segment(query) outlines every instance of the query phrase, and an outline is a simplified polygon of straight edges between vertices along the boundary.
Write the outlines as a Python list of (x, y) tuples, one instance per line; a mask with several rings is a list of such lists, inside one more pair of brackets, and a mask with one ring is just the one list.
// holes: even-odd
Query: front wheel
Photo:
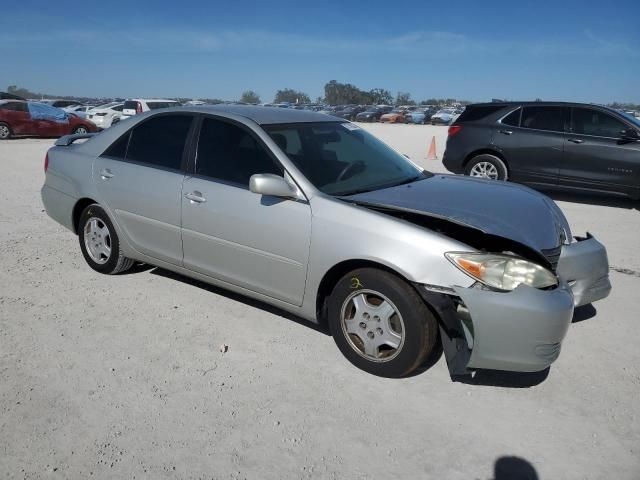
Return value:
[(134, 260), (127, 258), (122, 254), (118, 237), (114, 227), (106, 212), (97, 204), (92, 204), (86, 208), (81, 215), (78, 227), (78, 232), (80, 247), (85, 260), (92, 269), (105, 274), (116, 274), (127, 270), (133, 266)]
[(418, 294), (412, 287), (400, 278), (386, 271), (369, 268), (361, 268), (353, 271), (344, 276), (336, 285), (328, 300), (329, 325), (335, 342), (346, 358), (357, 367), (378, 376), (394, 378), (405, 376), (422, 364), (434, 348), (437, 338), (437, 321)]
[(488, 154), (482, 154), (473, 157), (465, 167), (465, 174), (469, 176), (474, 177), (496, 180), (507, 180), (508, 176), (507, 168), (505, 164), (501, 159), (494, 155)]
[(84, 126), (79, 126), (72, 132), (75, 134), (84, 134), (88, 133), (88, 129)]

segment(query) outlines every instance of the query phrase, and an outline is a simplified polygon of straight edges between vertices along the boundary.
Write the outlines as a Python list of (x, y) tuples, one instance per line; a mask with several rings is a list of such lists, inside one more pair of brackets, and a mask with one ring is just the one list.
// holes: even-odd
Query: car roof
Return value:
[(492, 106), (497, 107), (524, 106), (549, 106), (582, 107), (597, 107), (611, 109), (611, 108), (604, 105), (573, 102), (551, 101), (506, 101), (504, 102), (492, 102), (476, 103), (468, 105), (467, 107), (477, 107)]
[(274, 124), (300, 123), (329, 122), (343, 121), (343, 119), (320, 113), (308, 110), (300, 110), (284, 108), (246, 105), (215, 105), (211, 106), (197, 106), (181, 107), (171, 110), (178, 111), (190, 111), (203, 113), (220, 114), (230, 114), (242, 116), (251, 120), (261, 125)]

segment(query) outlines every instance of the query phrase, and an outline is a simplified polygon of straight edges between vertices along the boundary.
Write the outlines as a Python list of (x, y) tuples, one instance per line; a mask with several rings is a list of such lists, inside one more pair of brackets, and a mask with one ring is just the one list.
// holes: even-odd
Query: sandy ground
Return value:
[[(46, 217), (39, 196), (44, 155), (52, 140), (26, 139), (0, 142), (0, 478), (100, 478), (339, 479), (384, 478), (439, 479), (640, 479), (640, 376), (639, 369), (640, 215), (635, 205), (604, 199), (562, 197), (560, 202), (577, 234), (589, 230), (607, 245), (612, 266), (612, 296), (577, 314), (559, 359), (547, 373), (533, 375), (481, 372), (468, 383), (451, 382), (443, 357), (422, 374), (400, 380), (381, 379), (361, 372), (344, 360), (330, 337), (299, 320), (264, 305), (160, 270), (140, 268), (127, 275), (101, 276), (84, 264), (76, 237)], [(439, 156), (443, 152), (446, 127), (399, 125), (373, 125), (365, 127), (433, 171), (444, 171), (438, 161), (425, 161), (428, 144), (435, 134)], [(230, 347), (225, 354), (218, 349), (223, 342)]]

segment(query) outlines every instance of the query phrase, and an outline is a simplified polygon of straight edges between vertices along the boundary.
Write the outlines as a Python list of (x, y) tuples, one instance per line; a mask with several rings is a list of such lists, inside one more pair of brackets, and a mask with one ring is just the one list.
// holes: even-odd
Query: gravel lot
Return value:
[[(330, 337), (306, 323), (260, 303), (159, 270), (142, 267), (130, 274), (102, 277), (85, 264), (75, 237), (47, 217), (40, 201), (44, 155), (52, 140), (25, 139), (0, 142), (0, 477), (9, 478), (136, 478), (305, 479), (309, 478), (530, 479), (640, 479), (640, 328), (640, 254), (640, 214), (637, 204), (621, 201), (555, 195), (578, 235), (588, 230), (609, 247), (613, 293), (608, 299), (578, 311), (560, 357), (548, 372), (533, 375), (481, 372), (468, 383), (451, 382), (443, 357), (421, 374), (402, 380), (381, 379), (359, 371), (343, 358)], [(445, 171), (439, 161), (425, 161), (428, 144), (435, 134), (439, 156), (444, 150), (446, 127), (373, 124), (365, 127), (432, 171)], [(229, 346), (227, 353), (220, 353), (221, 343)]]

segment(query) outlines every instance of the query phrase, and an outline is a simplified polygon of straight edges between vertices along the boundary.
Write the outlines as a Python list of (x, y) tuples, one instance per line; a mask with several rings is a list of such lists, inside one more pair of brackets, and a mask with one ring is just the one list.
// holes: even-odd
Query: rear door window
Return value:
[(583, 108), (572, 108), (572, 119), (571, 128), (573, 133), (595, 136), (615, 138), (619, 138), (623, 130), (627, 128), (626, 124), (612, 116), (604, 112), (595, 109)]
[(0, 104), (0, 109), (12, 111), (22, 112), (26, 112), (28, 111), (27, 104), (23, 102), (8, 102), (4, 104)]
[(564, 130), (563, 111), (563, 107), (547, 106), (532, 106), (523, 108), (521, 123), (521, 127), (531, 129), (562, 132)]
[(157, 167), (180, 170), (187, 138), (193, 119), (193, 115), (160, 115), (152, 118), (133, 128), (126, 153), (126, 160), (144, 163)]
[(284, 170), (270, 155), (260, 143), (246, 130), (236, 125), (211, 118), (205, 118), (202, 124), (198, 144), (195, 171), (197, 175), (208, 177), (246, 188), (252, 175), (268, 173), (280, 175), (284, 175)]

